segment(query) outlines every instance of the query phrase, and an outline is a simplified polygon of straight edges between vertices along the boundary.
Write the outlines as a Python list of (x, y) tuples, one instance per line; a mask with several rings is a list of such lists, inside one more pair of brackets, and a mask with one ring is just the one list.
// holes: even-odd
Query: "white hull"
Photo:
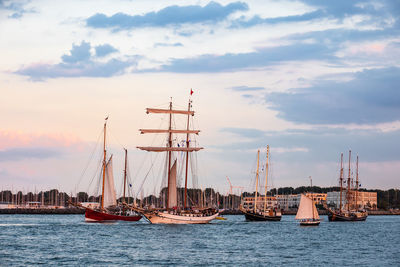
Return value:
[(151, 212), (142, 214), (153, 224), (204, 224), (208, 223), (212, 220), (216, 219), (216, 217), (220, 214), (218, 213), (214, 214), (210, 216), (203, 216), (199, 217), (195, 216), (189, 216), (194, 214), (180, 215), (172, 214), (164, 212)]

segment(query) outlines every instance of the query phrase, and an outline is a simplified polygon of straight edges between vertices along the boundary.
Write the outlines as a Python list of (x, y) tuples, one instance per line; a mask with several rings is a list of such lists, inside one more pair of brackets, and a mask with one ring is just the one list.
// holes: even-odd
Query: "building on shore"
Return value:
[[(276, 196), (278, 204), (279, 207), (284, 210), (293, 209), (298, 207), (300, 202), (301, 194), (291, 194), (287, 195), (278, 195)], [(315, 204), (321, 204), (326, 201), (327, 195), (326, 193), (312, 193), (308, 192), (304, 194), (310, 198), (314, 199)]]
[[(348, 199), (350, 199), (350, 203), (355, 203), (357, 199), (357, 207), (352, 207), (350, 208), (363, 209), (376, 210), (377, 208), (377, 192), (352, 191), (350, 192), (351, 196), (347, 196), (347, 191), (346, 190), (342, 191), (342, 208), (346, 208)], [(328, 192), (327, 195), (326, 201), (328, 205), (336, 208), (339, 209), (340, 197), (340, 192)]]

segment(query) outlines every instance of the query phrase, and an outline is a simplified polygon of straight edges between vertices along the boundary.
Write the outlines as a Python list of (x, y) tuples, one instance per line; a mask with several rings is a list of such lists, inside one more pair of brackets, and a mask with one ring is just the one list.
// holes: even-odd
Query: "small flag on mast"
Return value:
[(193, 94), (193, 90), (191, 88), (190, 93), (191, 96)]

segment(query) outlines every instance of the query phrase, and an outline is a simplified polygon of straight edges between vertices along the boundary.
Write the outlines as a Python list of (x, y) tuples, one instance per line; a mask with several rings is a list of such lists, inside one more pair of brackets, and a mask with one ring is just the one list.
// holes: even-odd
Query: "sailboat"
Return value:
[[(300, 221), (300, 225), (305, 226), (318, 226), (320, 223), (320, 218), (316, 207), (314, 202), (313, 195), (311, 192), (311, 198), (310, 198), (303, 194), (301, 194), (300, 202), (298, 210), (295, 219)], [(310, 176), (311, 184), (311, 189), (312, 187), (312, 181)]]
[[(85, 209), (85, 221), (90, 222), (124, 221), (137, 221), (143, 217), (132, 210), (128, 210), (124, 207), (117, 207), (116, 194), (113, 173), (112, 154), (107, 161), (106, 138), (106, 126), (108, 117), (106, 117), (104, 125), (104, 138), (102, 172), (102, 191), (100, 207), (96, 209), (88, 207), (84, 207)], [(124, 195), (123, 199), (125, 202), (125, 196), (127, 168), (127, 151), (125, 148), (125, 160), (124, 183)], [(83, 207), (82, 205), (79, 206)]]
[(259, 158), (260, 152), (258, 149), (257, 156), (257, 160), (256, 183), (255, 199), (253, 209), (247, 208), (246, 210), (241, 204), (241, 210), (244, 214), (247, 221), (280, 221), (282, 216), (281, 211), (277, 207), (267, 206), (267, 191), (268, 193), (267, 186), (268, 177), (269, 159), (269, 145), (267, 145), (267, 155), (266, 166), (265, 189), (265, 193), (263, 206), (258, 207), (258, 194), (259, 172)]
[(359, 186), (358, 167), (358, 157), (357, 155), (356, 172), (356, 187), (352, 189), (353, 180), (351, 177), (351, 149), (349, 152), (348, 179), (347, 177), (346, 205), (343, 209), (342, 198), (344, 188), (343, 185), (344, 181), (343, 174), (343, 152), (341, 155), (341, 159), (340, 180), (339, 178), (340, 186), (340, 192), (339, 209), (330, 209), (325, 203), (325, 207), (328, 212), (328, 217), (329, 221), (365, 221), (368, 215), (367, 212), (358, 208), (358, 190)]
[[(168, 129), (140, 129), (141, 134), (152, 133), (163, 133), (167, 134), (168, 140), (165, 147), (138, 147), (138, 149), (150, 152), (166, 152), (167, 156), (167, 194), (166, 207), (162, 208), (147, 208), (131, 207), (136, 211), (143, 215), (150, 223), (155, 224), (203, 224), (208, 223), (213, 220), (218, 216), (218, 211), (212, 208), (194, 207), (188, 205), (188, 195), (187, 191), (189, 154), (203, 149), (202, 147), (190, 146), (190, 134), (199, 134), (200, 130), (190, 130), (190, 116), (194, 116), (194, 112), (191, 108), (193, 102), (189, 99), (188, 110), (178, 110), (173, 108), (172, 99), (168, 109), (163, 109), (147, 108), (145, 113), (168, 114), (169, 120)], [(185, 182), (183, 207), (178, 206), (177, 181), (177, 174), (178, 162), (174, 156), (174, 152), (185, 152)], [(173, 129), (172, 125), (173, 115), (187, 115), (187, 121), (186, 129)], [(174, 135), (179, 134), (186, 134), (186, 147), (174, 144)]]

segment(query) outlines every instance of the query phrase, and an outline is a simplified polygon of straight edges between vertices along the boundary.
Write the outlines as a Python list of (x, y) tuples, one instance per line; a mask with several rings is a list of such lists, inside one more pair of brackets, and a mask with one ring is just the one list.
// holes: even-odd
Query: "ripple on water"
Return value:
[(305, 228), (298, 225), (293, 216), (284, 216), (281, 222), (246, 222), (243, 216), (227, 216), (228, 221), (216, 221), (208, 225), (151, 225), (145, 222), (104, 224), (84, 223), (82, 215), (2, 215), (0, 227), (0, 253), (1, 265), (122, 265), (175, 265), (179, 266), (222, 265), (257, 266), (262, 265), (338, 265), (342, 266), (361, 265), (388, 265), (399, 266), (400, 216), (370, 216), (365, 223), (342, 223), (328, 222), (327, 218), (317, 227)]

